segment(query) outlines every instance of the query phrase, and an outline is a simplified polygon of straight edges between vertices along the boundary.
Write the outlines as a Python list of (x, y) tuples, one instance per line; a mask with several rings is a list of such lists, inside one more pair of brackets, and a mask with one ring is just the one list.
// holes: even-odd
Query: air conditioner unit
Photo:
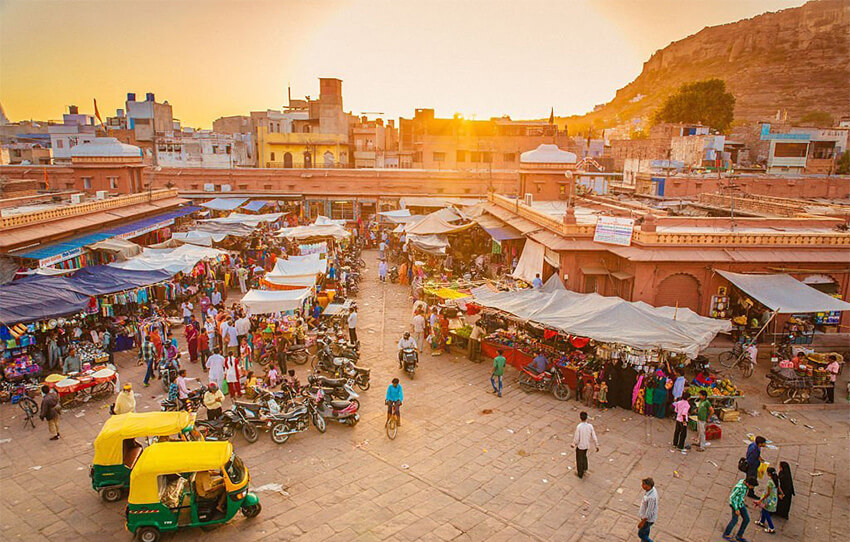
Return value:
[(71, 197), (71, 203), (74, 204), (78, 204), (82, 203), (84, 195), (82, 194), (76, 193), (78, 194), (72, 194)]
[(105, 200), (108, 196), (108, 191), (106, 190), (100, 190), (96, 192), (96, 199), (101, 200)]
[(529, 206), (532, 206), (533, 202), (533, 195), (530, 193), (526, 193), (525, 196), (525, 204)]
[(208, 184), (204, 184), (204, 191), (209, 192), (215, 192), (215, 185), (211, 183), (206, 183)]
[(228, 192), (232, 191), (232, 189), (231, 185), (227, 184), (222, 184), (221, 187), (221, 191), (224, 192)]

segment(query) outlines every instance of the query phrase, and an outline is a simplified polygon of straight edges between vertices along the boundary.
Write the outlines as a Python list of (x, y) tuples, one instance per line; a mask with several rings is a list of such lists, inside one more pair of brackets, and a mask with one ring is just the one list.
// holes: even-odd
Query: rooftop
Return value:
[(542, 144), (533, 150), (521, 153), (521, 163), (528, 164), (575, 164), (577, 161), (577, 156), (573, 153), (560, 149), (557, 145), (551, 144)]
[(111, 158), (141, 158), (142, 154), (139, 147), (122, 143), (117, 138), (111, 137), (98, 137), (89, 142), (75, 146), (70, 153), (72, 158), (92, 158), (96, 157)]

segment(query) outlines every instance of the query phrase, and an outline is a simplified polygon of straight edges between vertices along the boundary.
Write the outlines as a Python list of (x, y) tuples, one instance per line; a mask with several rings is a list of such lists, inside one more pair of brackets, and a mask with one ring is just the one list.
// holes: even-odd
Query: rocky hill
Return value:
[(617, 92), (615, 98), (598, 111), (582, 116), (563, 119), (574, 134), (592, 121), (594, 129), (622, 124), (634, 118), (651, 116), (661, 103), (683, 83), (712, 78), (722, 78), (736, 98), (735, 121), (755, 121), (774, 116), (779, 109), (787, 111), (789, 121), (796, 120), (813, 111), (827, 112), (836, 118), (850, 114), (850, 0), (814, 0), (800, 7), (769, 13), (725, 25), (708, 27), (657, 52), (645, 63), (641, 74), (632, 82)]

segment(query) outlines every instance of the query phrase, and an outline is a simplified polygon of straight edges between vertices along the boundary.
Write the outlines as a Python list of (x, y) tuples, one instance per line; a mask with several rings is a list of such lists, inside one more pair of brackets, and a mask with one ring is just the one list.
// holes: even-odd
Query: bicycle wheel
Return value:
[(386, 426), (386, 430), (388, 438), (392, 440), (397, 436), (398, 431), (397, 418), (393, 415), (387, 422)]
[(29, 397), (23, 397), (18, 401), (18, 405), (23, 411), (28, 418), (34, 416), (38, 413), (38, 405), (35, 400)]
[(737, 359), (733, 351), (725, 351), (718, 355), (718, 361), (723, 367), (730, 368), (734, 366), (737, 360)]
[(747, 359), (744, 359), (739, 362), (739, 367), (744, 378), (748, 378), (752, 376), (754, 371), (754, 364)]

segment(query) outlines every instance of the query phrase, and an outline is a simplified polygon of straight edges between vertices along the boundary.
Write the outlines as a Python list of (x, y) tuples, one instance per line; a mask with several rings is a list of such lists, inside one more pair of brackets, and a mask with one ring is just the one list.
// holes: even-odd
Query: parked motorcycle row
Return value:
[(362, 259), (361, 248), (359, 244), (353, 243), (341, 255), (339, 262), (340, 269), (338, 276), (340, 277), (339, 286), (343, 298), (351, 298), (356, 297), (359, 291), (360, 275), (362, 269), (365, 268), (366, 262)]

